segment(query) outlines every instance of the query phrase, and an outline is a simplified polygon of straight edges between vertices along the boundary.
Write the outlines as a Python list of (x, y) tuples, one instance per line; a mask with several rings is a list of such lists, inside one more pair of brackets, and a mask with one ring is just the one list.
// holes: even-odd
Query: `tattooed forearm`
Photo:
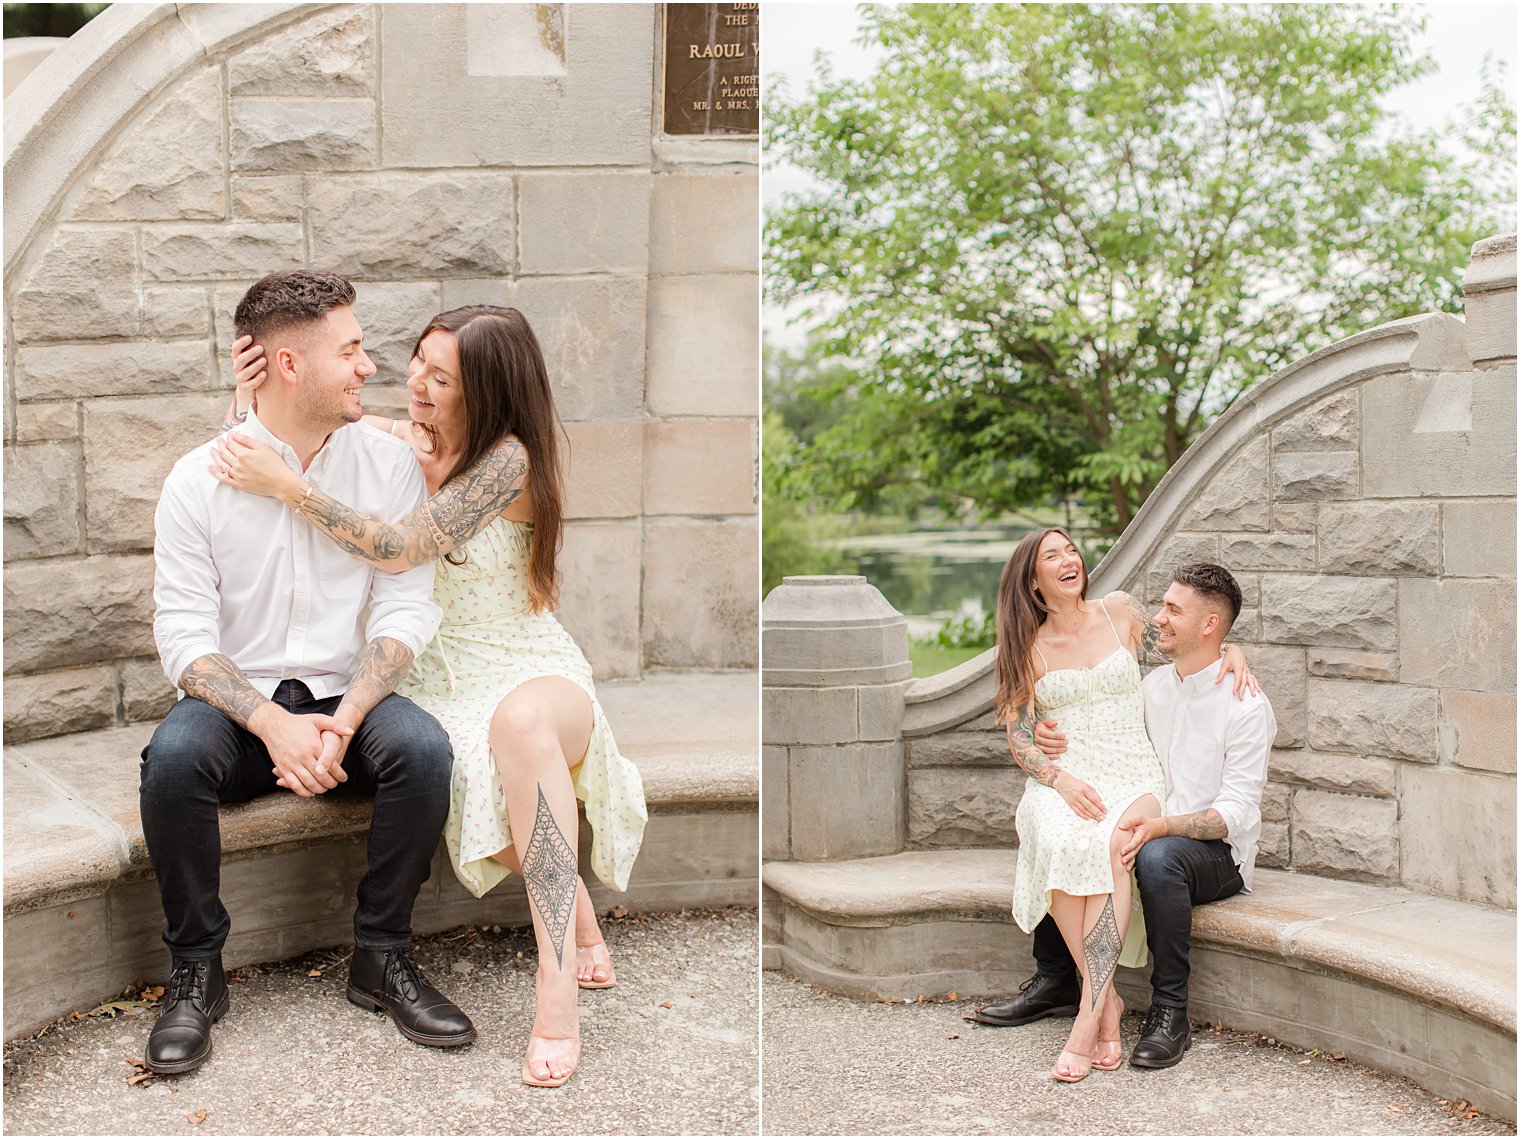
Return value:
[(1156, 659), (1160, 657), (1157, 647), (1161, 631), (1154, 618), (1137, 599), (1130, 595), (1124, 593), (1125, 603), (1129, 612), (1136, 622), (1140, 632), (1139, 650), (1142, 657), (1149, 656)]
[(1172, 816), (1165, 819), (1168, 835), (1204, 840), (1223, 839), (1228, 836), (1228, 826), (1216, 808), (1209, 808), (1202, 811), (1176, 816)]
[[(296, 504), (297, 512), (346, 552), (363, 559), (382, 564), (400, 558), (405, 551), (405, 540), (396, 528), (342, 503), (325, 492), (313, 489), (311, 493), (303, 496)], [(384, 568), (407, 568), (433, 559), (434, 553), (425, 551), (414, 561), (408, 561), (405, 566)]]
[(539, 784), (536, 815), (527, 848), (521, 860), (523, 878), (532, 903), (554, 947), (558, 965), (562, 970), (566, 933), (572, 922), (578, 882), (575, 848), (566, 838), (556, 822)]
[(268, 700), (252, 686), (235, 663), (227, 656), (217, 653), (210, 653), (197, 658), (184, 670), (179, 679), (179, 685), (187, 695), (209, 704), (241, 726), (247, 728), (250, 717)]
[(373, 562), (389, 572), (403, 570), (430, 562), (479, 532), (523, 493), (528, 466), (521, 445), (512, 439), (498, 445), (460, 477), (447, 484), (439, 493), (396, 524), (389, 524), (339, 502), (330, 495), (315, 489), (294, 504), (299, 514), (347, 552)]
[(1063, 770), (1035, 745), (1033, 731), (1038, 718), (1031, 703), (1021, 707), (1018, 718), (1008, 724), (1007, 737), (1011, 753), (1021, 768), (1036, 782), (1053, 787), (1056, 779)]
[(410, 666), (413, 659), (413, 652), (400, 641), (386, 637), (378, 637), (364, 646), (356, 660), (353, 676), (336, 713), (340, 717), (346, 716), (354, 723), (361, 721), (382, 700), (389, 695)]
[(1121, 954), (1122, 944), (1113, 907), (1112, 894), (1108, 894), (1095, 926), (1084, 936), (1083, 942), (1087, 968), (1088, 988), (1091, 998), (1091, 1007), (1096, 1008), (1105, 986), (1115, 970)]

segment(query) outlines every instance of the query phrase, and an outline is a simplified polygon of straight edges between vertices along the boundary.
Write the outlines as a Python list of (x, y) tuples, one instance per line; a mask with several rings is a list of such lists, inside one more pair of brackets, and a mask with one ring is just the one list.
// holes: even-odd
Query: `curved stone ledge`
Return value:
[[(85, 1007), (133, 979), (158, 975), (168, 962), (157, 932), (163, 920), (137, 814), (138, 756), (156, 725), (140, 725), (54, 738), (5, 748), (5, 1037), (11, 1039), (74, 1008)], [(755, 678), (749, 671), (726, 673), (655, 673), (638, 682), (608, 683), (598, 690), (623, 751), (641, 770), (651, 816), (642, 850), (625, 895), (588, 881), (594, 903), (644, 910), (757, 903), (758, 765), (754, 742)], [(223, 896), (235, 925), (226, 950), (228, 965), (282, 958), (349, 939), (354, 890), (363, 871), (371, 800), (270, 796), (222, 808)], [(414, 914), (414, 928), (423, 933), (468, 923), (524, 924), (530, 919), (521, 885), (513, 878), (483, 899), (474, 899), (457, 883), (441, 847)], [(589, 828), (581, 827), (582, 855), (590, 848)]]
[[(1515, 1110), (1516, 918), (1511, 912), (1408, 891), (1264, 869), (1257, 871), (1256, 891), (1194, 910), (1192, 1016), (1269, 1033), (1299, 1046), (1337, 1051), (1512, 1118)], [(762, 871), (780, 944), (773, 958), (789, 973), (828, 990), (863, 999), (969, 994), (1007, 996), (1033, 969), (1028, 942), (1008, 913), (1015, 867), (1012, 850), (921, 851), (829, 864), (769, 863)], [(1121, 988), (1134, 1005), (1148, 1002), (1148, 972), (1122, 970)]]
[(823, 863), (771, 862), (764, 867), (764, 885), (791, 903), (840, 922), (863, 925), (895, 923), (929, 917), (971, 914), (978, 920), (1008, 917), (1017, 851), (984, 849), (902, 853), (867, 859)]

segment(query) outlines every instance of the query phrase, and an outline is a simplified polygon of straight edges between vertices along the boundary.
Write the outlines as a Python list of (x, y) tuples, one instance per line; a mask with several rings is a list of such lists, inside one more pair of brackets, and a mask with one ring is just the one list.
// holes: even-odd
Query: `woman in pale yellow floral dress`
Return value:
[[(471, 892), (480, 897), (512, 870), (525, 878), (539, 950), (536, 1015), (522, 1070), (524, 1083), (559, 1087), (579, 1064), (576, 986), (601, 988), (616, 983), (577, 866), (577, 798), (584, 802), (593, 837), (591, 868), (612, 888), (624, 890), (648, 819), (638, 769), (619, 753), (594, 691), (589, 664), (552, 612), (558, 598), (554, 564), (563, 525), (557, 421), (541, 350), (524, 317), (515, 309), (471, 305), (435, 316), (417, 341), (409, 374), (410, 424), (364, 416), (368, 424), (410, 440), (432, 497), (394, 526), (363, 515), (309, 485), (270, 449), (229, 434), (217, 453), (229, 485), (282, 499), (322, 533), (385, 570), (399, 571), (438, 558), (434, 599), (444, 612), (438, 635), (418, 657), (399, 691), (433, 714), (449, 732), (454, 752), (452, 800), (444, 837), (457, 875)], [(262, 352), (240, 340), (233, 348), (241, 403), (262, 380)]]
[[(1029, 777), (1015, 817), (1019, 848), (1012, 909), (1017, 925), (1031, 934), (1047, 912), (1054, 918), (1083, 980), (1078, 1015), (1051, 1076), (1074, 1083), (1094, 1069), (1114, 1070), (1120, 1063), (1119, 1029), (1124, 1007), (1113, 986), (1117, 965), (1142, 966), (1148, 959), (1138, 890), (1119, 853), (1136, 819), (1160, 816), (1166, 792), (1162, 769), (1146, 731), (1137, 653), (1155, 626), (1135, 600), (1121, 591), (1092, 601), (1081, 553), (1064, 529), (1050, 528), (1022, 538), (1005, 567), (999, 587), (995, 710), (1007, 727), (1012, 754)], [(1058, 764), (1034, 746), (1033, 726), (1044, 717), (1054, 717), (1069, 740)], [(1232, 647), (1224, 670), (1244, 672), (1244, 654)]]

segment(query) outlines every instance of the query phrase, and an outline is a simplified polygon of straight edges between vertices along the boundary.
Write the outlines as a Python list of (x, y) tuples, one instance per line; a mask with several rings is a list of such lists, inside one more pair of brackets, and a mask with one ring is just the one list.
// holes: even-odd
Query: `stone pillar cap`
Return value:
[(854, 575), (788, 577), (764, 599), (761, 612), (763, 677), (766, 687), (822, 687), (888, 684), (907, 681), (911, 676), (906, 620), (865, 577)]
[(1483, 239), (1472, 246), (1470, 263), (1463, 276), (1463, 289), (1465, 295), (1516, 288), (1517, 250), (1516, 234), (1511, 233)]
[(868, 625), (887, 625), (906, 620), (863, 575), (799, 575), (785, 577), (782, 584), (773, 590), (762, 602), (762, 623), (766, 626), (782, 627), (815, 626), (830, 627)]

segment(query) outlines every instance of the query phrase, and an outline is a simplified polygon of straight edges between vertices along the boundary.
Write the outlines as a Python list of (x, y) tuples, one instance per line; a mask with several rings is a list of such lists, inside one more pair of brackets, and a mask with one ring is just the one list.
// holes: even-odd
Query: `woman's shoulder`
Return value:
[(502, 437), (493, 448), (493, 453), (511, 459), (519, 459), (525, 466), (528, 462), (528, 455), (527, 450), (515, 435), (509, 434)]
[(1029, 643), (1028, 656), (1028, 664), (1032, 680), (1037, 681), (1043, 677), (1048, 671), (1048, 667), (1044, 653), (1045, 649), (1050, 647), (1048, 634), (1045, 626), (1041, 625), (1036, 631), (1034, 636)]
[(1137, 619), (1143, 611), (1138, 601), (1129, 593), (1123, 590), (1115, 590), (1105, 595), (1101, 600), (1103, 607), (1116, 622), (1122, 620), (1131, 622)]
[(475, 464), (474, 470), (495, 483), (507, 486), (521, 485), (529, 470), (529, 457), (526, 449), (515, 436), (508, 435), (503, 437), (482, 454)]
[(457, 493), (471, 500), (478, 509), (490, 509), (513, 521), (530, 522), (532, 518), (524, 512), (528, 506), (525, 495), (529, 465), (527, 451), (514, 436), (507, 435), (493, 444), (481, 454), (456, 479), (451, 479), (445, 491), (457, 484)]

